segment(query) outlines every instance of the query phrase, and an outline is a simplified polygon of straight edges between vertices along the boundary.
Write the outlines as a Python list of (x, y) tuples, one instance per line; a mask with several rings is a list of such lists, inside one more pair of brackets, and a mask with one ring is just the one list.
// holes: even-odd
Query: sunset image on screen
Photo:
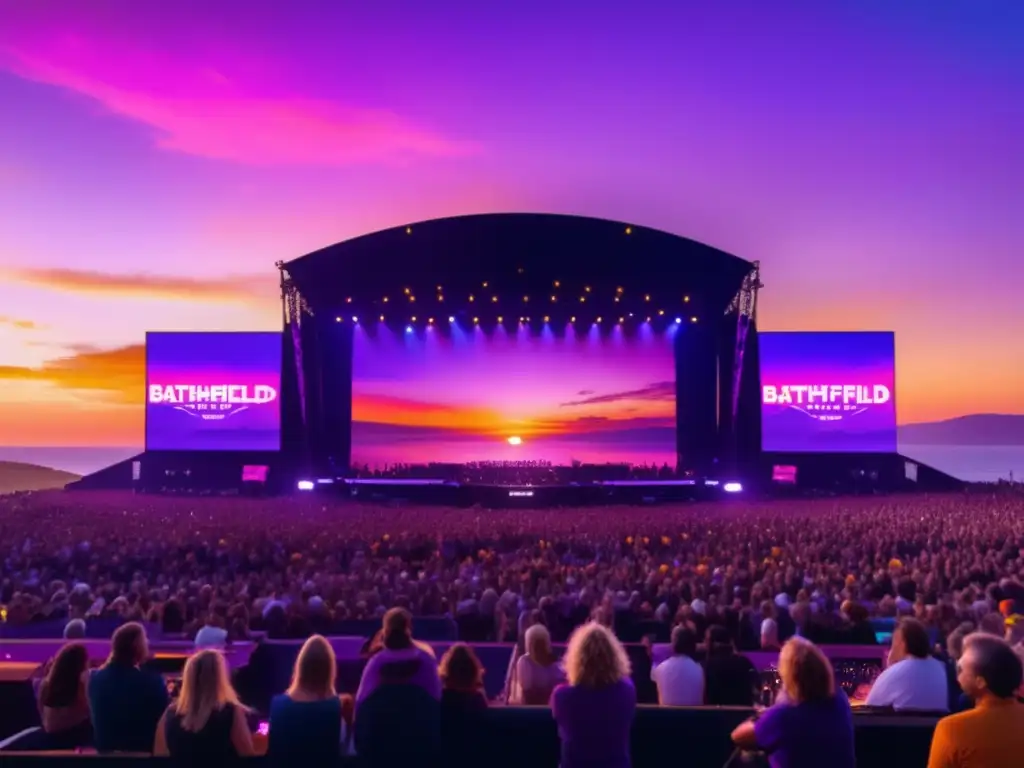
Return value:
[(580, 334), (532, 333), (523, 329), (485, 333), (482, 329), (445, 331), (431, 329), (400, 333), (383, 328), (355, 331), (353, 358), (352, 464), (379, 468), (391, 464), (464, 463), (478, 461), (544, 461), (563, 466), (574, 462), (675, 465), (676, 396), (672, 336), (642, 330), (634, 336), (615, 330), (602, 336), (596, 329)]

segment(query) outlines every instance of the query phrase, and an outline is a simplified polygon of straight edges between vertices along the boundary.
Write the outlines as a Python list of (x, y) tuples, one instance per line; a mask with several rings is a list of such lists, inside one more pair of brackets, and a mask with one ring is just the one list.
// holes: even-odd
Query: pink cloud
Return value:
[(0, 67), (25, 79), (54, 86), (94, 100), (110, 113), (145, 124), (154, 130), (156, 145), (162, 149), (220, 160), (263, 166), (298, 165), (341, 166), (363, 163), (397, 164), (418, 157), (449, 157), (474, 153), (479, 148), (472, 142), (453, 140), (415, 124), (390, 111), (353, 106), (322, 98), (261, 93), (212, 66), (189, 66), (148, 53), (135, 53), (107, 45), (95, 46), (77, 36), (63, 36), (40, 46), (0, 48)]

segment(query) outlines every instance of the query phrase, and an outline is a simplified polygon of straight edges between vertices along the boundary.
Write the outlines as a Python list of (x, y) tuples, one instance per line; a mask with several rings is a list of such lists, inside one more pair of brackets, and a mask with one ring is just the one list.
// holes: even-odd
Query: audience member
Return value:
[(928, 768), (1018, 768), (1024, 759), (1024, 705), (1016, 697), (1024, 679), (1024, 670), (1020, 659), (1005, 641), (987, 634), (974, 633), (964, 640), (964, 652), (959, 663), (959, 684), (975, 705), (973, 709), (943, 718), (934, 730)]
[(156, 756), (170, 756), (177, 763), (189, 765), (208, 765), (254, 754), (252, 736), (248, 727), (246, 710), (239, 700), (229, 680), (226, 662), (219, 651), (208, 649), (198, 651), (187, 660), (183, 673), (181, 690), (176, 702), (170, 705), (161, 718), (156, 730), (153, 752)]
[(93, 722), (95, 746), (99, 752), (149, 752), (152, 748), (157, 724), (168, 704), (168, 692), (160, 675), (139, 668), (148, 656), (148, 645), (144, 628), (139, 623), (131, 622), (119, 627), (112, 636), (110, 657), (103, 667), (91, 675), (88, 685), (88, 697)]
[(86, 635), (86, 624), (84, 620), (80, 618), (76, 618), (70, 620), (65, 626), (63, 633), (63, 638), (68, 641), (85, 639)]
[(335, 654), (329, 642), (321, 636), (315, 635), (305, 641), (295, 662), (290, 686), (285, 693), (274, 697), (271, 703), (268, 754), (275, 765), (293, 764), (316, 765), (335, 762), (340, 754), (349, 751), (349, 726), (353, 713), (352, 697), (338, 695), (335, 688), (337, 670)]
[(887, 667), (873, 684), (866, 702), (868, 706), (881, 707), (891, 707), (898, 711), (909, 710), (940, 712), (949, 711), (949, 693), (945, 667), (939, 660), (932, 657), (927, 629), (917, 619), (905, 618), (900, 620), (894, 632)]
[(763, 712), (760, 717), (740, 725), (733, 733), (733, 740), (741, 748), (767, 752), (771, 768), (814, 768), (825, 765), (835, 768), (855, 768), (854, 735), (851, 707), (846, 695), (835, 687), (833, 667), (820, 649), (805, 638), (794, 637), (787, 641), (780, 654), (779, 673), (785, 695), (783, 703), (778, 703)]
[(693, 629), (686, 625), (676, 625), (671, 634), (672, 655), (651, 669), (651, 677), (657, 687), (659, 703), (665, 706), (699, 706), (704, 703), (705, 687), (704, 670), (694, 659), (697, 648), (697, 637)]
[(404, 608), (392, 608), (383, 616), (383, 631), (380, 650), (370, 657), (364, 669), (355, 701), (357, 707), (381, 685), (390, 684), (410, 684), (419, 686), (435, 699), (440, 700), (441, 687), (436, 660), (428, 646), (415, 642), (412, 636), (412, 617)]
[(47, 735), (48, 746), (52, 749), (72, 749), (80, 747), (92, 746), (93, 736), (87, 691), (89, 672), (88, 652), (85, 646), (77, 643), (71, 643), (62, 647), (54, 659), (40, 687), (38, 696), (42, 726)]
[(515, 686), (509, 702), (514, 704), (547, 706), (550, 701), (552, 693), (557, 686), (565, 681), (565, 674), (553, 651), (549, 632), (543, 624), (535, 624), (526, 630), (525, 643), (526, 652), (517, 660), (515, 671)]
[(626, 768), (630, 765), (630, 734), (636, 707), (636, 693), (630, 677), (630, 664), (624, 649), (613, 633), (602, 624), (591, 622), (576, 629), (570, 637), (565, 659), (568, 683), (555, 689), (551, 700), (552, 714), (557, 724), (562, 746), (561, 768), (595, 767)]
[(476, 711), (487, 708), (488, 704), (483, 685), (484, 670), (475, 653), (469, 645), (464, 643), (455, 643), (444, 653), (439, 666), (439, 674), (442, 684), (441, 704), (443, 717), (446, 712), (457, 712)]
[(716, 625), (709, 628), (706, 634), (707, 657), (704, 664), (705, 682), (705, 701), (708, 705), (719, 706), (751, 706), (756, 702), (760, 684), (760, 676), (756, 668), (748, 658), (737, 653), (728, 631), (724, 627)]
[(431, 766), (437, 761), (441, 746), (441, 685), (436, 661), (429, 649), (412, 639), (412, 616), (403, 608), (393, 608), (384, 614), (380, 648), (367, 661), (355, 699), (355, 747), (362, 761), (369, 766)]

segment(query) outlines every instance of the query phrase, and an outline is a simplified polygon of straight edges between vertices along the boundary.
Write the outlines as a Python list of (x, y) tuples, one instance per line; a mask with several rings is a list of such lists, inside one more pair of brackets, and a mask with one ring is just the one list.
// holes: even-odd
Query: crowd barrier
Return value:
[[(731, 731), (751, 714), (750, 710), (735, 708), (669, 708), (642, 706), (638, 709), (631, 736), (631, 748), (634, 768), (685, 766), (689, 768), (722, 768), (732, 752)], [(493, 707), (484, 714), (477, 735), (480, 757), (473, 764), (485, 768), (507, 766), (556, 767), (559, 761), (560, 741), (550, 710), (545, 707)], [(858, 714), (854, 716), (858, 767), (864, 768), (915, 768), (926, 765), (931, 738), (937, 718), (886, 714)], [(65, 754), (4, 753), (2, 759), (5, 767), (57, 768), (64, 765), (94, 768), (123, 768), (153, 766), (167, 761), (138, 756), (77, 756)], [(339, 759), (337, 765), (354, 768), (366, 763), (358, 757)], [(254, 758), (246, 764), (262, 767), (266, 759)]]

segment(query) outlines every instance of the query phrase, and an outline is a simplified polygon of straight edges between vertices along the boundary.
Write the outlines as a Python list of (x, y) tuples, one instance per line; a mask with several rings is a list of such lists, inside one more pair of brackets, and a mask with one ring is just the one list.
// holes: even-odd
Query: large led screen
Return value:
[(897, 445), (895, 394), (895, 336), (890, 332), (767, 332), (759, 334), (762, 410), (762, 448), (771, 452), (895, 452)]
[(146, 450), (275, 451), (280, 449), (280, 389), (282, 345), (280, 333), (251, 332), (241, 333), (148, 333), (146, 341)]
[(352, 463), (356, 466), (382, 467), (398, 464), (540, 461), (565, 466), (573, 462), (676, 466), (676, 396), (672, 335), (653, 332), (647, 325), (632, 336), (618, 328), (602, 335), (595, 326), (590, 332), (555, 334), (547, 329), (537, 334), (524, 327), (485, 332), (481, 327), (462, 329), (454, 324), (449, 328), (404, 329), (397, 332), (381, 327), (354, 330), (352, 398)]

